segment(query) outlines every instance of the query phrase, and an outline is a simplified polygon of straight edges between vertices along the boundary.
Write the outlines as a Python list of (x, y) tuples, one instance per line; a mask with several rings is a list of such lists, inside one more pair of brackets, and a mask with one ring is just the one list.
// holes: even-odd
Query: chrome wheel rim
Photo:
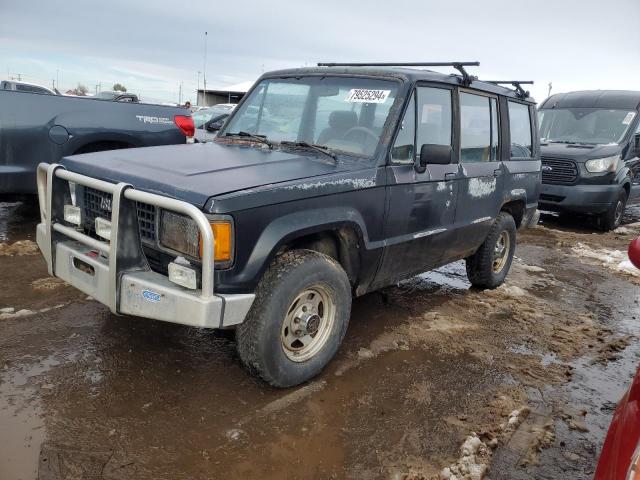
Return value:
[(323, 285), (316, 285), (307, 288), (297, 295), (287, 310), (281, 330), (281, 342), (284, 353), (291, 360), (295, 362), (303, 362), (315, 356), (325, 345), (331, 333), (335, 319), (335, 304), (328, 290)]
[(508, 259), (510, 247), (511, 240), (509, 235), (507, 231), (502, 231), (498, 239), (494, 248), (493, 265), (492, 265), (494, 273), (500, 273), (506, 265)]
[(623, 214), (624, 208), (623, 202), (619, 200), (617, 204), (616, 203), (615, 218), (615, 224), (617, 225), (621, 222)]

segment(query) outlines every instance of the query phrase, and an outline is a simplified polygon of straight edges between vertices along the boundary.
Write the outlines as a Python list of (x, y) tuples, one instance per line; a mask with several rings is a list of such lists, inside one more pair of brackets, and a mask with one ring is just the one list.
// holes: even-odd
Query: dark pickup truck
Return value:
[(148, 104), (104, 101), (88, 98), (41, 94), (18, 91), (0, 90), (0, 194), (36, 194), (36, 167), (41, 162), (56, 163), (63, 157), (69, 155), (125, 148), (186, 143), (194, 134), (193, 122), (188, 111), (182, 108)]
[(519, 88), (518, 92), (470, 77), (459, 63), (460, 76), (395, 66), (337, 66), (284, 70), (263, 75), (235, 109), (213, 142), (186, 146), (157, 147), (71, 156), (54, 165), (40, 165), (38, 179), (41, 219), (36, 239), (52, 273), (108, 306), (112, 312), (207, 328), (235, 328), (239, 355), (244, 364), (272, 385), (283, 387), (299, 384), (319, 373), (337, 351), (347, 329), (353, 295), (357, 296), (462, 258), (472, 285), (494, 289), (505, 280), (514, 254), (517, 227), (528, 225), (536, 212), (540, 186), (540, 161), (534, 101)]

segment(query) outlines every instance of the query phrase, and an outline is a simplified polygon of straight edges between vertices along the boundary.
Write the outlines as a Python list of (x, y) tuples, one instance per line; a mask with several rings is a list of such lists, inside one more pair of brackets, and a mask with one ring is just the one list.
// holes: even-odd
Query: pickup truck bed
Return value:
[(38, 94), (34, 93), (0, 90), (0, 194), (36, 194), (36, 169), (39, 162), (55, 163), (63, 157), (69, 155), (124, 148), (186, 143), (188, 137), (175, 123), (175, 116), (190, 116), (190, 112), (182, 108), (149, 104), (104, 101), (88, 98)]

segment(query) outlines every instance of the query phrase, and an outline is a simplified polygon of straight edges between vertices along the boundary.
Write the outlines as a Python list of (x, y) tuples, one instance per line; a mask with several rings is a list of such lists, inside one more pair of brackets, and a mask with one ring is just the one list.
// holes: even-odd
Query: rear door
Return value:
[(460, 143), (460, 184), (455, 219), (458, 232), (456, 241), (457, 249), (451, 252), (451, 259), (458, 258), (476, 250), (486, 236), (501, 207), (504, 184), (503, 169), (500, 157), (500, 135), (498, 98), (494, 95), (461, 89), (459, 93)]
[(457, 164), (439, 165), (429, 165), (422, 174), (414, 169), (422, 144), (454, 145), (455, 135), (453, 117), (455, 97), (453, 87), (424, 85), (416, 88), (405, 111), (403, 120), (392, 147), (387, 172), (388, 196), (388, 212), (385, 227), (386, 248), (376, 281), (377, 286), (437, 267), (442, 263), (443, 252), (450, 248), (453, 233), (457, 192)]

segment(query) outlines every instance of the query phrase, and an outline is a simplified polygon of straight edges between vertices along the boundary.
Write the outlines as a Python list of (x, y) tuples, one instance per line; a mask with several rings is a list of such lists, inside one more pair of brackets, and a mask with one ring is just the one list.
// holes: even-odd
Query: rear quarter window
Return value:
[(508, 101), (508, 107), (510, 131), (511, 143), (511, 151), (510, 156), (512, 159), (525, 158), (529, 158), (533, 157), (533, 137), (531, 119), (529, 107), (530, 106), (512, 101)]

